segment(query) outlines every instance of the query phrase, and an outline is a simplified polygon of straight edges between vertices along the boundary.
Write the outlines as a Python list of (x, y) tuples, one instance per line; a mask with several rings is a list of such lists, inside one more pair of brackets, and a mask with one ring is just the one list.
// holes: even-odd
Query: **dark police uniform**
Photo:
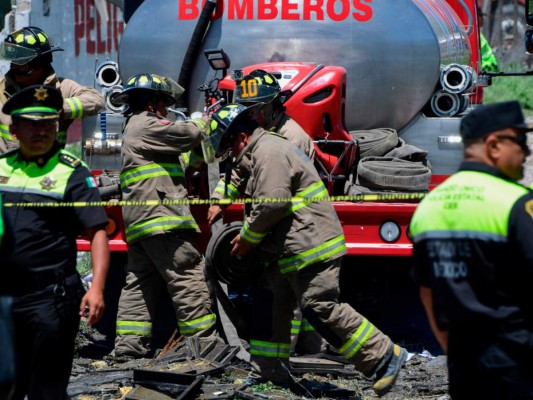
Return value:
[(486, 164), (474, 162), (464, 162), (458, 172), (431, 192), (418, 207), (410, 226), (414, 242), (415, 269), (421, 285), (432, 289), (434, 313), (438, 327), (448, 332), (448, 355), (450, 390), (451, 398), (516, 399), (533, 398), (533, 293), (531, 286), (533, 279), (533, 193), (509, 179), (498, 170)]
[[(2, 276), (0, 283), (0, 294), (13, 296), (13, 318), (17, 377), (15, 399), (22, 399), (26, 393), (30, 398), (49, 399), (68, 398), (65, 392), (71, 371), (75, 339), (79, 326), (79, 308), (84, 292), (79, 275), (76, 271), (76, 238), (82, 229), (106, 225), (107, 217), (102, 207), (42, 207), (29, 205), (5, 208), (7, 238), (11, 246), (4, 247), (0, 255), (0, 268)], [(94, 178), (80, 160), (65, 151), (56, 143), (48, 153), (27, 162), (17, 149), (0, 156), (0, 191), (3, 195), (5, 203), (47, 203), (58, 204), (65, 202), (100, 201)], [(23, 108), (26, 100), (26, 89), (11, 99)], [(55, 95), (50, 89), (49, 95), (42, 102), (44, 107), (53, 107), (49, 104)]]

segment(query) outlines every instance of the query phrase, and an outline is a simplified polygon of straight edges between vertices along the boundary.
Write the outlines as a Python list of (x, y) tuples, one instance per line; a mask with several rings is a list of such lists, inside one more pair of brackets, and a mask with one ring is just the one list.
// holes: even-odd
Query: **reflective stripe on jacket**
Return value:
[[(327, 196), (327, 192), (311, 160), (307, 157), (295, 146), (286, 142), (285, 138), (258, 128), (254, 132), (249, 143), (235, 161), (238, 168), (243, 166), (243, 160), (249, 177), (246, 188), (246, 195), (259, 200), (251, 205), (251, 209), (240, 232), (242, 239), (267, 251), (281, 256), (278, 262), (282, 273), (294, 271), (316, 263), (341, 257), (347, 252), (342, 227), (331, 203), (325, 201), (299, 202), (292, 202), (288, 199), (295, 197), (309, 198)], [(271, 197), (277, 201), (268, 201)]]
[[(124, 200), (141, 202), (153, 200), (157, 201), (185, 199), (187, 195), (183, 170), (179, 158), (182, 153), (190, 151), (201, 142), (202, 121), (173, 122), (147, 112), (139, 112), (134, 114), (127, 120), (122, 150), (121, 186)], [(179, 230), (200, 231), (187, 205), (162, 204), (155, 206), (144, 205), (123, 207), (122, 211), (126, 228), (127, 241), (131, 243), (148, 236)]]

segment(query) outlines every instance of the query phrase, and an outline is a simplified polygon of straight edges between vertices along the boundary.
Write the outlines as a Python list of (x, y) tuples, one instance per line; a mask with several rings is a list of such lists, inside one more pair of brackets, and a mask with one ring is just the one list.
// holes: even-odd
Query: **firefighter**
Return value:
[[(52, 53), (56, 51), (63, 51), (61, 47), (53, 46), (48, 36), (38, 27), (29, 26), (13, 32), (6, 37), (0, 49), (0, 57), (11, 62), (10, 68), (4, 77), (0, 78), (0, 104), (5, 104), (8, 99), (23, 88), (33, 85), (42, 84), (56, 87), (62, 94), (64, 102), (60, 111), (59, 128), (56, 139), (63, 149), (67, 141), (67, 130), (74, 120), (96, 114), (105, 109), (104, 99), (98, 91), (88, 86), (83, 86), (72, 80), (57, 76), (52, 65)], [(18, 145), (16, 140), (9, 132), (10, 119), (7, 115), (0, 113), (0, 154)]]
[[(79, 328), (80, 316), (88, 316), (87, 324), (92, 325), (101, 318), (104, 308), (103, 294), (109, 263), (109, 248), (105, 229), (108, 219), (103, 207), (65, 207), (61, 203), (98, 202), (100, 198), (95, 181), (90, 172), (80, 160), (60, 148), (55, 140), (63, 98), (58, 90), (51, 86), (38, 85), (19, 90), (2, 108), (3, 113), (11, 116), (10, 132), (18, 137), (20, 147), (0, 156), (0, 190), (5, 202), (30, 204), (25, 206), (5, 207), (6, 227), (4, 240), (9, 240), (9, 246), (2, 246), (0, 257), (1, 276), (0, 296), (12, 296), (13, 330), (15, 345), (16, 383), (13, 399), (22, 400), (27, 395), (29, 399), (67, 399), (67, 387), (72, 366), (75, 338)], [(83, 231), (90, 241), (94, 283), (86, 294), (76, 269), (77, 253), (76, 238)], [(51, 203), (51, 206), (38, 207), (42, 203)]]
[[(296, 121), (286, 114), (280, 95), (281, 89), (278, 81), (273, 75), (261, 70), (255, 70), (241, 79), (236, 79), (235, 102), (247, 106), (255, 105), (252, 117), (257, 121), (258, 125), (269, 131), (276, 132), (287, 138), (289, 142), (293, 143), (306, 155), (312, 160), (315, 153), (314, 144), (310, 137)], [(222, 178), (212, 194), (212, 198), (220, 199), (225, 197), (234, 199), (242, 195), (236, 189), (237, 183), (247, 176), (240, 176), (240, 169), (233, 168), (231, 182), (227, 183)], [(211, 224), (222, 216), (224, 209), (219, 205), (212, 205), (208, 211), (208, 219)]]
[(285, 386), (288, 378), (285, 366), (289, 358), (291, 322), (294, 306), (298, 305), (304, 316), (323, 337), (360, 371), (367, 376), (375, 376), (373, 388), (380, 395), (389, 391), (407, 357), (407, 351), (394, 343), (370, 322), (348, 305), (339, 303), (339, 273), (342, 256), (347, 252), (342, 228), (331, 202), (292, 202), (283, 199), (295, 197), (301, 198), (327, 196), (327, 191), (310, 159), (302, 156), (301, 151), (282, 136), (259, 127), (250, 114), (250, 109), (238, 104), (231, 104), (215, 112), (210, 123), (211, 135), (202, 142), (206, 161), (211, 162), (232, 153), (237, 167), (247, 168), (249, 178), (243, 184), (247, 196), (259, 200), (251, 204), (241, 231), (233, 241), (232, 256), (244, 257), (253, 246), (270, 255), (268, 268), (257, 272), (262, 275), (252, 292), (253, 311), (250, 345), (251, 361), (257, 378)]
[(533, 399), (533, 314), (531, 288), (533, 277), (533, 193), (516, 182), (522, 178), (524, 161), (530, 153), (526, 132), (533, 127), (526, 124), (518, 101), (512, 101), (482, 106), (470, 112), (461, 122), (460, 130), (464, 146), (464, 160), (458, 171), (424, 198), (417, 208), (410, 225), (410, 233), (414, 243), (415, 270), (421, 286), (420, 293), (430, 324), (438, 340), (448, 357), (450, 395), (454, 399)]
[[(240, 79), (236, 79), (236, 85), (234, 101), (247, 106), (257, 104), (261, 105), (254, 108), (253, 118), (257, 121), (260, 126), (267, 130), (279, 133), (295, 145), (312, 160), (315, 154), (314, 143), (302, 127), (287, 114), (280, 95), (281, 87), (275, 76), (265, 71), (257, 69)], [(291, 352), (297, 352), (301, 354), (314, 354), (327, 351), (328, 347), (326, 341), (317, 334), (314, 328), (302, 315), (300, 310), (295, 308), (291, 331)], [(227, 184), (224, 179), (220, 180), (211, 198), (220, 199), (227, 197), (233, 199), (239, 197), (240, 193), (236, 190), (239, 181), (243, 178), (240, 174), (238, 169), (233, 169), (231, 182)], [(212, 205), (208, 211), (208, 219), (211, 224), (223, 215), (224, 207), (219, 205)]]
[[(150, 352), (150, 343), (152, 323), (151, 316), (155, 314), (159, 293), (166, 289), (172, 298), (180, 333), (184, 335), (209, 336), (215, 332), (216, 317), (212, 310), (209, 294), (204, 275), (204, 258), (196, 249), (194, 241), (199, 229), (187, 205), (173, 204), (126, 206), (122, 208), (128, 246), (128, 269), (126, 284), (121, 293), (117, 321), (117, 333), (114, 356), (146, 357)], [(166, 119), (167, 107), (172, 105), (184, 90), (177, 83), (167, 77), (144, 73), (130, 77), (124, 90), (113, 100), (120, 105), (127, 104), (130, 114), (126, 120), (122, 150), (122, 170), (120, 176), (123, 201), (186, 200), (187, 192), (184, 185), (184, 175), (179, 156), (200, 144), (206, 122), (200, 119), (182, 122)]]

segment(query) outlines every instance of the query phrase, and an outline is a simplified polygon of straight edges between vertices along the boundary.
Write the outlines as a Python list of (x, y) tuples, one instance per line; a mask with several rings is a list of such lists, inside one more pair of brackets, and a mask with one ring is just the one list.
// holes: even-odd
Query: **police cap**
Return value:
[(62, 108), (63, 104), (63, 99), (61, 93), (54, 87), (42, 85), (34, 85), (23, 89), (17, 93), (5, 103), (2, 109), (2, 113), (10, 115), (14, 118), (19, 118), (33, 120), (57, 120), (59, 117), (59, 112)]
[(524, 118), (519, 101), (507, 101), (480, 106), (469, 113), (462, 119), (460, 127), (461, 136), (464, 141), (480, 138), (484, 137), (490, 133), (509, 128), (513, 128), (519, 131), (519, 133), (524, 133), (533, 130), (533, 124), (527, 124)]

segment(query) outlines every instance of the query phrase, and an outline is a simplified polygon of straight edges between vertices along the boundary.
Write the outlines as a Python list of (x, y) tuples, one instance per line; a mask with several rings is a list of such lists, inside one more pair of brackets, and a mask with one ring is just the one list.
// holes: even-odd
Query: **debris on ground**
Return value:
[[(188, 338), (174, 334), (163, 349), (150, 359), (138, 359), (120, 358), (109, 356), (112, 346), (104, 336), (88, 329), (82, 329), (76, 350), (78, 355), (75, 359), (68, 392), (73, 400), (108, 400), (115, 399), (132, 400), (201, 399), (205, 400), (224, 399), (278, 400), (285, 399), (366, 399), (377, 398), (372, 389), (372, 381), (355, 370), (352, 366), (336, 354), (321, 354), (300, 357), (294, 356), (289, 359), (290, 375), (289, 388), (278, 387), (269, 382), (253, 385), (247, 378), (251, 369), (250, 364), (237, 358), (238, 347), (228, 345), (219, 337), (203, 339)], [(401, 399), (425, 399), (448, 400), (446, 358), (442, 356), (434, 357), (426, 352), (419, 354), (412, 354), (392, 390), (381, 398), (386, 400)]]

